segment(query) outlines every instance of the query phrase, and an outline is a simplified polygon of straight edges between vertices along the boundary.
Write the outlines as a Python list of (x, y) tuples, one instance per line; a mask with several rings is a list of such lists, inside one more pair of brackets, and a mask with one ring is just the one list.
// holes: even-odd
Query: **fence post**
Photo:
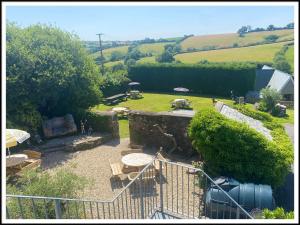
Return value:
[(162, 161), (159, 161), (159, 168), (160, 174), (159, 172), (160, 176), (160, 207), (162, 213), (163, 211), (163, 184), (162, 180), (163, 182), (162, 167)]
[(144, 219), (144, 203), (143, 199), (142, 184), (142, 180), (143, 182), (142, 178), (143, 174), (142, 173), (138, 179), (139, 179), (139, 190), (140, 198), (140, 202), (141, 210), (140, 208), (141, 212), (141, 218)]
[(240, 217), (240, 208), (237, 206), (236, 218), (239, 219)]
[(55, 211), (56, 219), (61, 219), (62, 218), (62, 214), (61, 209), (60, 199), (55, 199)]

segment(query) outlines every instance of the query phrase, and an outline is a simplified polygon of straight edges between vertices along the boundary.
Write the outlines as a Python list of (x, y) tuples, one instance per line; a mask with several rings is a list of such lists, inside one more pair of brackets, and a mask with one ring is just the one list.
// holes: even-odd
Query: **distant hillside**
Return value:
[(285, 29), (283, 30), (255, 32), (246, 33), (244, 37), (239, 37), (238, 33), (217, 34), (213, 35), (209, 35), (193, 36), (188, 38), (184, 40), (181, 44), (183, 50), (194, 49), (201, 49), (211, 47), (218, 48), (231, 47), (234, 45), (243, 46), (256, 43), (258, 44), (264, 41), (264, 38), (270, 35), (276, 35), (280, 37), (275, 41), (278, 42), (283, 41), (294, 40), (294, 29)]
[(138, 49), (143, 53), (151, 53), (153, 55), (157, 55), (161, 54), (164, 50), (164, 46), (167, 44), (173, 44), (176, 42), (161, 42), (163, 43), (159, 43), (143, 44), (138, 47)]
[[(105, 49), (103, 50), (103, 54), (105, 58), (109, 59), (112, 53), (112, 52), (117, 51), (125, 55), (126, 55), (128, 51), (128, 47), (130, 46), (119, 46), (121, 47), (117, 47)], [(91, 54), (93, 58), (96, 58), (100, 56), (100, 51), (98, 51), (96, 52), (92, 54)]]
[(215, 50), (195, 52), (179, 54), (175, 55), (175, 59), (180, 61), (184, 63), (196, 63), (202, 60), (206, 60), (215, 62), (232, 61), (247, 61), (272, 62), (273, 60), (274, 54), (280, 50), (284, 44), (291, 43), (289, 42), (284, 42), (280, 43), (268, 44), (248, 47), (235, 48)]
[(294, 46), (289, 46), (287, 52), (286, 51), (285, 56), (290, 65), (291, 65), (292, 71), (294, 71)]

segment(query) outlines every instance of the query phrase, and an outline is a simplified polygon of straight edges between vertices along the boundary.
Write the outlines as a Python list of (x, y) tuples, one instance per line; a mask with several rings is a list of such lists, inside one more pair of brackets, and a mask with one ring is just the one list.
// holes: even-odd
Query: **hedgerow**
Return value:
[(268, 184), (274, 187), (280, 186), (283, 182), (290, 169), (290, 166), (293, 160), (293, 155), (292, 146), (283, 128), (275, 124), (271, 132), (273, 140), (271, 141), (261, 134), (247, 125), (227, 118), (213, 109), (203, 109), (196, 114), (191, 122), (189, 129), (189, 134), (191, 138), (194, 148), (200, 153), (204, 160), (208, 172), (212, 174), (233, 177), (241, 182), (251, 182), (255, 183)]

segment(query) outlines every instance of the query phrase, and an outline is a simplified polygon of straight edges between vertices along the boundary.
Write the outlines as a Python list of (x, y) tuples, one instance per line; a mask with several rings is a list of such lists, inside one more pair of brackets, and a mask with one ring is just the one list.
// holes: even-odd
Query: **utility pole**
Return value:
[(100, 34), (95, 34), (99, 36), (99, 43), (100, 47), (101, 59), (101, 66), (100, 70), (103, 76), (104, 74), (104, 67), (103, 60), (104, 58), (103, 57), (102, 46), (101, 35), (103, 35), (103, 33), (98, 33)]

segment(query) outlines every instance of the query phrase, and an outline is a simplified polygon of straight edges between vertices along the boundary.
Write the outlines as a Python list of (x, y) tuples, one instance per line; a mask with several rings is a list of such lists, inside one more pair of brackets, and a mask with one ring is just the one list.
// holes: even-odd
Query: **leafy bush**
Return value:
[(272, 210), (272, 211), (268, 209), (264, 209), (262, 213), (262, 217), (265, 219), (294, 219), (294, 213), (293, 211), (289, 212), (285, 212), (285, 210), (283, 208), (279, 207), (275, 208), (277, 209)]
[(104, 95), (105, 96), (110, 96), (124, 92), (126, 92), (128, 88), (128, 84), (130, 81), (129, 77), (128, 79), (127, 71), (126, 69), (122, 69), (122, 68), (119, 64), (119, 69), (115, 71), (107, 71), (103, 77), (102, 75), (100, 79), (101, 79), (103, 84), (100, 88)]
[(277, 35), (272, 34), (274, 35), (269, 35), (265, 37), (265, 40), (269, 42), (274, 42), (280, 37)]
[(87, 108), (100, 102), (102, 97), (102, 93), (99, 89), (101, 82), (99, 74), (99, 69), (82, 44), (78, 37), (54, 27), (42, 25), (33, 25), (26, 28), (21, 28), (11, 23), (7, 23), (6, 44), (7, 48), (6, 55), (7, 113), (8, 119), (15, 123), (29, 130), (36, 130), (40, 125), (42, 116), (52, 117), (64, 115), (67, 113), (72, 113), (79, 108)]
[(168, 62), (172, 62), (176, 59), (173, 56), (173, 52), (172, 54), (171, 50), (165, 50), (162, 54), (156, 57), (156, 61), (161, 63)]
[(138, 64), (130, 67), (128, 73), (130, 79), (141, 83), (141, 88), (146, 91), (171, 92), (173, 88), (182, 86), (191, 90), (195, 93), (202, 94), (225, 96), (230, 96), (230, 90), (234, 90), (235, 93), (239, 95), (245, 95), (249, 90), (253, 90), (254, 86), (256, 65), (251, 63), (217, 63), (195, 64), (191, 65), (187, 64), (170, 64), (157, 63), (153, 64)]
[(277, 128), (272, 131), (273, 141), (269, 141), (262, 135), (247, 125), (227, 118), (213, 109), (205, 109), (199, 111), (192, 120), (189, 129), (189, 134), (192, 140), (192, 143), (195, 148), (202, 156), (210, 174), (220, 175), (232, 177), (242, 182), (249, 182), (269, 184), (275, 187), (282, 184), (286, 175), (288, 174), (293, 158), (292, 147), (288, 138), (282, 132), (281, 128)]
[(274, 110), (275, 106), (282, 98), (281, 94), (275, 89), (269, 88), (263, 88), (261, 91), (262, 98), (259, 107), (259, 109), (262, 111), (273, 113), (271, 112)]
[[(19, 179), (16, 184), (7, 184), (7, 193), (15, 195), (44, 196), (47, 197), (75, 198), (78, 198), (84, 189), (86, 187), (91, 184), (92, 181), (88, 180), (84, 177), (80, 177), (73, 173), (63, 169), (61, 169), (54, 173), (53, 175), (48, 172), (40, 172), (32, 170), (24, 174), (24, 176)], [(45, 213), (44, 204), (48, 205), (47, 206), (48, 212), (48, 218), (55, 218), (55, 209), (53, 201), (47, 201), (46, 203), (42, 200), (36, 200), (34, 201), (36, 212), (36, 218), (45, 218)], [(20, 209), (16, 198), (10, 198), (7, 203), (7, 207), (9, 211), (10, 218), (19, 218)], [(30, 199), (22, 199), (22, 205), (23, 213), (25, 218), (34, 218), (33, 212), (32, 203)], [(66, 211), (63, 204), (62, 206), (63, 215)], [(68, 210), (72, 210), (71, 206)]]

